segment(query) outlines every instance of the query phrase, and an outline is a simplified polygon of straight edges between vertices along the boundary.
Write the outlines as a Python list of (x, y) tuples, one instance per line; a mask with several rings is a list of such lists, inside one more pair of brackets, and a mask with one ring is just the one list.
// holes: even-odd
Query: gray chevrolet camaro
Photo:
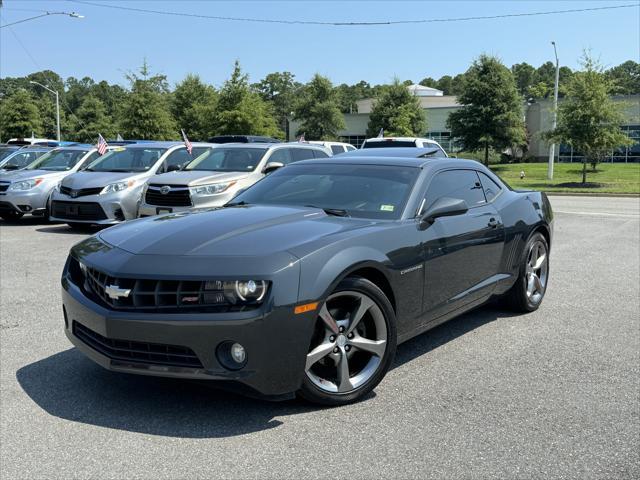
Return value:
[(103, 231), (72, 248), (62, 276), (65, 334), (78, 349), (103, 367), (120, 372), (217, 381), (222, 385), (273, 399), (291, 398), (296, 393), (313, 402), (336, 405), (361, 399), (379, 383), (392, 365), (397, 345), (497, 296), (520, 313), (536, 310), (541, 303), (548, 283), (553, 216), (547, 197), (541, 192), (513, 190), (478, 162), (454, 159), (374, 157), (367, 157), (301, 161), (281, 169), (252, 186), (222, 208), (185, 212), (131, 221)]

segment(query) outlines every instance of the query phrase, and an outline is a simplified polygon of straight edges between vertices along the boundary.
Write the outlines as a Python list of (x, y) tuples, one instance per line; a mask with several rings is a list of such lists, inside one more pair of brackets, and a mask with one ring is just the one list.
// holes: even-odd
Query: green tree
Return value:
[(425, 77), (419, 82), (419, 86), (420, 85), (432, 88), (437, 88), (437, 81), (434, 79), (430, 77)]
[(608, 70), (606, 73), (607, 78), (611, 80), (613, 84), (612, 93), (625, 95), (640, 94), (640, 63), (630, 60)]
[(278, 127), (272, 106), (261, 98), (259, 94), (250, 89), (247, 75), (242, 72), (239, 62), (236, 61), (230, 79), (225, 82), (219, 93), (218, 106), (214, 122), (216, 134), (247, 134), (273, 136), (279, 138), (283, 137), (282, 131)]
[(169, 110), (168, 93), (168, 87), (165, 75), (151, 75), (146, 60), (138, 74), (131, 72), (126, 78), (130, 81), (131, 89), (124, 99), (120, 115), (120, 125), (123, 135), (129, 138), (159, 140), (176, 139), (179, 135), (176, 125)]
[(183, 81), (176, 85), (172, 98), (172, 112), (179, 129), (184, 129), (189, 138), (196, 139), (204, 141), (214, 133), (214, 120), (216, 112), (217, 102), (217, 93), (213, 87), (202, 82), (198, 75), (189, 74)]
[(461, 141), (466, 149), (473, 151), (484, 149), (484, 163), (488, 166), (489, 149), (501, 150), (507, 147), (522, 146), (526, 140), (522, 109), (522, 100), (519, 94), (511, 71), (496, 58), (482, 54), (466, 72), (464, 89), (458, 99), (464, 107), (450, 114), (447, 123), (453, 136)]
[(567, 87), (567, 95), (558, 108), (557, 129), (543, 133), (543, 138), (558, 143), (564, 143), (570, 145), (583, 155), (582, 184), (586, 184), (587, 174), (586, 163), (591, 163), (593, 167), (616, 147), (630, 145), (634, 142), (620, 129), (620, 125), (624, 123), (623, 104), (612, 102), (610, 95), (615, 86), (612, 80), (605, 75), (602, 68), (586, 51), (581, 60), (583, 70), (574, 73)]
[(395, 136), (416, 136), (423, 135), (426, 129), (425, 113), (421, 107), (418, 98), (411, 93), (406, 86), (395, 79), (393, 83), (385, 88), (375, 101), (372, 110), (366, 134), (371, 137), (376, 136), (382, 127), (386, 135)]
[(510, 68), (514, 77), (518, 91), (523, 97), (528, 97), (530, 88), (534, 84), (536, 73), (536, 69), (528, 63), (525, 62), (521, 63), (515, 64)]
[(363, 80), (354, 85), (342, 84), (336, 87), (335, 88), (338, 98), (340, 111), (343, 113), (357, 113), (357, 101), (373, 97), (371, 84)]
[(99, 133), (107, 139), (116, 137), (116, 128), (112, 119), (107, 113), (106, 105), (100, 99), (91, 94), (85, 97), (71, 122), (74, 128), (71, 133), (71, 137), (76, 141), (87, 143), (91, 143), (95, 142)]
[(295, 75), (289, 72), (286, 71), (282, 72), (276, 72), (270, 73), (263, 79), (251, 87), (260, 95), (262, 99), (271, 104), (276, 115), (278, 124), (283, 131), (287, 128), (288, 118), (292, 112), (295, 96), (301, 84), (295, 80)]
[(301, 88), (298, 101), (294, 108), (294, 118), (302, 122), (296, 135), (305, 134), (307, 139), (314, 140), (331, 140), (337, 138), (338, 131), (344, 127), (344, 119), (340, 110), (338, 95), (329, 79), (316, 73), (311, 80)]
[(15, 137), (31, 137), (32, 133), (36, 135), (42, 135), (42, 123), (37, 105), (34, 99), (28, 91), (24, 89), (19, 89), (14, 91), (11, 95), (4, 97), (0, 101), (0, 137), (6, 140)]

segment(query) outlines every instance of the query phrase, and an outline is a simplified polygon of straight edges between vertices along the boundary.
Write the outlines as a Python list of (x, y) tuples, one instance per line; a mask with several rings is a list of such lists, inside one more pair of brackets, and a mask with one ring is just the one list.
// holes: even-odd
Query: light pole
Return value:
[(59, 96), (58, 92), (47, 87), (46, 86), (34, 81), (30, 81), (29, 83), (37, 85), (41, 87), (54, 94), (55, 94), (56, 100), (56, 108), (57, 130), (57, 141), (61, 141), (60, 119), (59, 100)]
[[(559, 63), (555, 41), (552, 41), (556, 63), (554, 93), (553, 112), (553, 116), (552, 129), (555, 130), (557, 125), (557, 111), (558, 95), (559, 73)], [(554, 167), (555, 143), (551, 143), (549, 152), (548, 171), (548, 179), (553, 181)]]
[(85, 17), (75, 12), (45, 12), (43, 14), (27, 18), (14, 22), (8, 24), (0, 25), (0, 28), (2, 28), (33, 20), (44, 17), (54, 15), (61, 15), (68, 16), (72, 18), (77, 18), (81, 19)]

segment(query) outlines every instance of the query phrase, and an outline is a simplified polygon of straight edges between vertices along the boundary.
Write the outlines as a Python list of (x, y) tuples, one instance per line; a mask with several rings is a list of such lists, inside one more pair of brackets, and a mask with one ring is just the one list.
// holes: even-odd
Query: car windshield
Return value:
[(86, 169), (87, 171), (106, 172), (142, 172), (147, 171), (155, 165), (160, 158), (167, 150), (167, 148), (140, 148), (134, 147), (130, 148), (124, 147), (118, 147), (110, 150), (105, 154), (89, 164)]
[(274, 204), (304, 206), (313, 206), (327, 210), (343, 211), (348, 215), (354, 217), (385, 219), (396, 219), (400, 217), (410, 192), (419, 173), (418, 168), (378, 165), (318, 164), (316, 165), (290, 165), (275, 172), (233, 199), (232, 204)]
[(363, 144), (362, 149), (375, 148), (387, 148), (391, 147), (395, 148), (404, 147), (416, 147), (415, 141), (410, 141), (404, 140), (400, 141), (396, 140), (381, 140), (377, 141), (367, 141)]
[(27, 167), (27, 170), (36, 170), (63, 171), (71, 170), (86, 154), (89, 150), (77, 150), (55, 150), (44, 155)]
[(2, 164), (2, 168), (7, 170), (23, 168), (32, 163), (37, 159), (43, 155), (46, 151), (22, 150), (5, 159), (5, 163)]
[(5, 147), (4, 148), (0, 148), (0, 161), (4, 160), (5, 158), (14, 153), (17, 151), (17, 148)]
[(185, 166), (184, 170), (193, 170), (235, 172), (250, 172), (255, 170), (267, 150), (266, 148), (227, 148), (221, 147), (207, 150)]

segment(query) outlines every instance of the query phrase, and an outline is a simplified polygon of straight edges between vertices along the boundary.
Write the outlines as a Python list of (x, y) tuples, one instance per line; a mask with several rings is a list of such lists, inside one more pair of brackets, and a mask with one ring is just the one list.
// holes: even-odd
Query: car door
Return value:
[(422, 213), (427, 212), (430, 206), (439, 198), (446, 197), (464, 199), (470, 209), (465, 214), (438, 218), (424, 230), (423, 253), (425, 263), (424, 272), (425, 277), (424, 281), (423, 310), (428, 320), (432, 320), (440, 316), (474, 301), (490, 295), (493, 290), (500, 263), (504, 241), (504, 229), (498, 212), (486, 199), (477, 171), (468, 169), (450, 169), (436, 173), (429, 184), (423, 202)]

